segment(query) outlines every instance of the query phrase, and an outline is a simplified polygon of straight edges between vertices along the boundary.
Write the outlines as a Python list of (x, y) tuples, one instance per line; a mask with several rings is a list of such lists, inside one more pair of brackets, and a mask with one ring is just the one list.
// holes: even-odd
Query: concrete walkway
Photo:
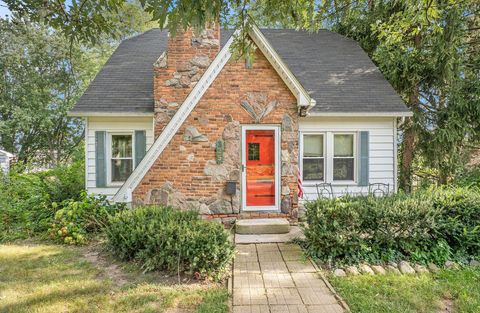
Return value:
[(307, 260), (303, 256), (300, 247), (295, 244), (272, 243), (268, 244), (252, 244), (236, 245), (237, 253), (234, 263), (233, 286), (233, 313), (332, 313), (345, 312), (337, 300), (333, 293), (317, 272), (316, 268)]

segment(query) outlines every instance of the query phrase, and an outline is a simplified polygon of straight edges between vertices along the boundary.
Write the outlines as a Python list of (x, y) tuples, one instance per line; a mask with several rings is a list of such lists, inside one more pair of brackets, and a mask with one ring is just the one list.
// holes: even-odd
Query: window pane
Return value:
[(260, 144), (258, 143), (248, 143), (248, 160), (260, 160)]
[(304, 145), (303, 149), (304, 157), (323, 157), (323, 135), (304, 135), (304, 141), (303, 145)]
[(132, 157), (132, 136), (130, 135), (112, 135), (112, 158), (127, 158)]
[(353, 140), (354, 136), (351, 134), (337, 134), (339, 135), (334, 135), (334, 156), (336, 157), (340, 157), (353, 156)]
[(121, 182), (126, 181), (126, 180), (132, 172), (132, 159), (124, 159), (122, 160), (112, 160), (112, 181), (115, 182)]
[(354, 180), (354, 159), (352, 158), (337, 158), (333, 160), (333, 167), (334, 165), (333, 174), (333, 179), (336, 180)]
[(324, 159), (303, 159), (303, 179), (304, 181), (313, 180), (323, 180), (324, 178)]

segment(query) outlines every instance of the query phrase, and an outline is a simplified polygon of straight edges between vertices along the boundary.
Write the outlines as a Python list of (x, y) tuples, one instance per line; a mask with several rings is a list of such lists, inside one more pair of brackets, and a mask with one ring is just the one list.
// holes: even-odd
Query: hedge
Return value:
[(313, 257), (330, 264), (338, 263), (383, 262), (406, 259), (422, 263), (435, 262), (440, 264), (451, 258), (460, 260), (478, 257), (480, 253), (480, 191), (475, 188), (440, 188), (426, 190), (409, 195), (402, 193), (378, 198), (371, 196), (352, 197), (348, 196), (334, 199), (322, 199), (306, 203), (306, 218), (308, 226), (305, 227), (306, 245), (307, 252)]
[(145, 271), (156, 270), (164, 270), (172, 272), (184, 272), (198, 277), (211, 278), (217, 280), (222, 279), (228, 271), (228, 267), (233, 258), (234, 252), (234, 247), (222, 225), (217, 223), (201, 220), (200, 216), (195, 211), (182, 211), (167, 207), (152, 207), (141, 207), (121, 212), (110, 218), (109, 224), (106, 229), (108, 245), (115, 255), (124, 260), (134, 260), (140, 263)]

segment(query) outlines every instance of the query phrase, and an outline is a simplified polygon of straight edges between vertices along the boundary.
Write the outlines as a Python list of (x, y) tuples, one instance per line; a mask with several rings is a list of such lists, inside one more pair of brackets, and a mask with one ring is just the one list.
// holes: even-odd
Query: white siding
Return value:
[(0, 152), (0, 171), (4, 171), (2, 172), (6, 174), (9, 172), (9, 168), (10, 160), (9, 156), (6, 155)]
[(86, 143), (85, 147), (86, 151), (86, 160), (85, 164), (86, 168), (86, 188), (89, 193), (100, 194), (110, 197), (116, 193), (120, 186), (114, 186), (103, 188), (96, 188), (95, 167), (95, 131), (118, 132), (133, 132), (136, 130), (146, 130), (146, 136), (147, 150), (150, 148), (154, 140), (153, 125), (153, 118), (149, 117), (88, 117), (86, 123), (87, 127), (86, 138)]
[[(299, 128), (300, 132), (350, 132), (369, 131), (369, 183), (385, 183), (390, 185), (390, 191), (396, 190), (396, 157), (395, 153), (396, 149), (396, 124), (394, 118), (370, 117), (308, 117), (300, 119)], [(333, 190), (335, 196), (340, 196), (347, 193), (351, 194), (368, 193), (368, 186), (360, 187), (353, 183), (349, 184), (331, 182)], [(303, 182), (304, 190), (304, 200), (310, 200), (317, 198), (317, 193), (315, 184)]]

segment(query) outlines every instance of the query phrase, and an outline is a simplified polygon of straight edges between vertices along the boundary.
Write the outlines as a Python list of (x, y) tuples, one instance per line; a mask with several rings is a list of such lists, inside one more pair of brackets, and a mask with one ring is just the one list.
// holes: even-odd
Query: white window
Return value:
[(303, 134), (302, 176), (304, 181), (324, 181), (325, 177), (325, 166), (324, 143), (324, 134)]
[(128, 133), (116, 134), (114, 133), (109, 135), (109, 151), (108, 180), (110, 184), (123, 183), (129, 177), (133, 170), (134, 166), (133, 157), (134, 153), (133, 148), (133, 135)]
[(355, 138), (354, 134), (334, 134), (334, 142), (333, 165), (333, 181), (354, 181), (355, 177), (354, 173), (355, 163)]

